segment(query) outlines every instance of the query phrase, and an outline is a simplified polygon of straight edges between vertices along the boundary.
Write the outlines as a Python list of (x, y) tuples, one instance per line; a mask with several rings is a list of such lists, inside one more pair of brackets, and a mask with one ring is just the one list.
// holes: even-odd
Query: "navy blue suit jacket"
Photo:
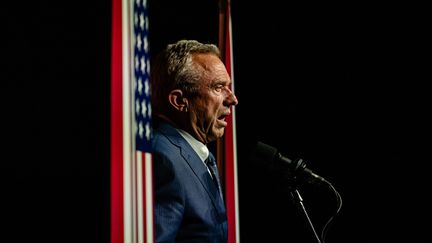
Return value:
[(153, 142), (154, 195), (155, 203), (154, 208), (156, 239), (157, 243), (166, 242), (203, 242), (207, 243), (218, 242), (227, 242), (227, 223), (226, 210), (223, 201), (218, 194), (218, 190), (211, 178), (206, 166), (186, 140), (181, 136), (175, 128), (166, 123), (161, 123), (159, 127), (155, 129)]

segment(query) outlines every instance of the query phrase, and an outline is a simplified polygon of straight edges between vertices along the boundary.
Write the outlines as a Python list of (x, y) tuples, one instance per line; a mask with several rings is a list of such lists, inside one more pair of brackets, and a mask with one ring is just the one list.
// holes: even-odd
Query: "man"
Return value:
[[(213, 156), (207, 147), (209, 143), (222, 137), (227, 123), (224, 119), (230, 115), (230, 107), (238, 103), (237, 99), (231, 90), (231, 80), (221, 59), (218, 48), (211, 44), (203, 44), (194, 40), (182, 40), (170, 45), (151, 63), (151, 92), (154, 122), (153, 153), (155, 211), (156, 242), (227, 242), (227, 221), (226, 212), (218, 175)], [(207, 166), (208, 161), (213, 162), (213, 166)]]

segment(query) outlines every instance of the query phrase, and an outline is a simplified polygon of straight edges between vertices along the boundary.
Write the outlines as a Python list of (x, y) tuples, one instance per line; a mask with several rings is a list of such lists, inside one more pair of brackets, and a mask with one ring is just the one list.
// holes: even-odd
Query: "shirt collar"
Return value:
[(176, 128), (177, 130), (182, 136), (191, 146), (198, 155), (202, 161), (205, 161), (209, 155), (209, 150), (206, 145), (196, 139), (191, 135), (185, 131), (181, 129)]

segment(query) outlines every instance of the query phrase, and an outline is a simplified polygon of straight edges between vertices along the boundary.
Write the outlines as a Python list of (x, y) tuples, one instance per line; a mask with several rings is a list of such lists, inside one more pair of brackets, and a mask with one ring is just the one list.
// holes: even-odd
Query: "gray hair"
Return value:
[(220, 51), (216, 45), (212, 44), (204, 44), (194, 40), (180, 40), (175, 43), (170, 44), (155, 58), (153, 63), (151, 63), (151, 73), (150, 71), (151, 83), (152, 109), (155, 114), (162, 112), (166, 109), (167, 102), (166, 98), (171, 90), (176, 89), (180, 89), (184, 92), (185, 96), (192, 97), (197, 94), (199, 86), (198, 86), (203, 74), (200, 70), (194, 67), (192, 60), (193, 54), (200, 53), (209, 53), (219, 57), (220, 59)]

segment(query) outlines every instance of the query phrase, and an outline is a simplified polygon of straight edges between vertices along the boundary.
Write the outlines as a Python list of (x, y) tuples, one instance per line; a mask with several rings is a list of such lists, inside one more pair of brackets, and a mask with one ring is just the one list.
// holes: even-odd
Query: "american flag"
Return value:
[[(235, 106), (231, 106), (232, 115), (227, 118), (227, 125), (223, 141), (223, 148), (218, 148), (223, 150), (223, 158), (225, 162), (224, 178), (226, 203), (228, 222), (228, 243), (240, 243), (239, 213), (238, 192), (237, 152), (236, 125), (236, 118)], [(232, 40), (231, 4), (230, 0), (221, 0), (220, 5), (220, 34), (219, 44), (220, 48), (223, 53), (224, 62), (232, 81), (231, 89), (234, 91), (234, 76)]]
[(149, 57), (147, 0), (113, 0), (112, 23), (112, 77), (111, 84), (111, 243), (135, 243), (154, 242), (153, 215), (152, 158), (150, 147), (150, 141), (152, 136), (151, 123), (151, 112), (149, 78)]

